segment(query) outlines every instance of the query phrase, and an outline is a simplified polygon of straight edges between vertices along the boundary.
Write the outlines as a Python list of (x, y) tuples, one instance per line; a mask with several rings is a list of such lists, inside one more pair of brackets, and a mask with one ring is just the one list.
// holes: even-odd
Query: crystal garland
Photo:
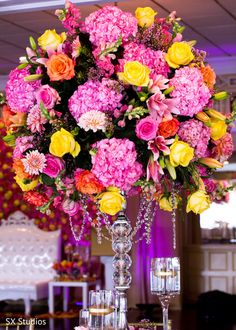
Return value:
[[(84, 231), (86, 222), (89, 221), (96, 230), (98, 243), (101, 244), (103, 238), (112, 241), (112, 247), (115, 254), (113, 258), (113, 266), (114, 270), (113, 275), (113, 282), (117, 293), (116, 295), (117, 299), (116, 304), (116, 330), (125, 330), (129, 329), (127, 319), (127, 299), (126, 290), (130, 288), (132, 277), (129, 268), (131, 267), (132, 261), (129, 253), (131, 250), (133, 242), (137, 243), (145, 238), (146, 243), (150, 245), (151, 239), (151, 227), (154, 215), (156, 211), (156, 203), (151, 199), (146, 199), (145, 196), (141, 196), (139, 210), (136, 222), (134, 227), (132, 227), (129, 220), (125, 214), (124, 210), (120, 212), (116, 220), (112, 224), (111, 222), (106, 214), (100, 212), (97, 204), (97, 214), (96, 223), (93, 222), (87, 208), (86, 198), (82, 197), (81, 202), (83, 208), (84, 214), (83, 220), (80, 231), (77, 236), (75, 232), (71, 217), (70, 220), (70, 225), (75, 241), (77, 242), (82, 238)], [(102, 232), (102, 226), (106, 227), (109, 237)], [(136, 235), (142, 228), (144, 229), (139, 238), (135, 239)]]
[[(108, 215), (103, 213), (99, 211), (99, 207), (97, 204), (97, 214), (96, 223), (94, 223), (87, 209), (87, 203), (86, 198), (82, 198), (81, 203), (83, 210), (83, 221), (79, 233), (76, 233), (73, 226), (72, 217), (69, 218), (70, 223), (70, 227), (75, 241), (80, 241), (83, 235), (86, 223), (90, 222), (93, 228), (95, 228), (97, 233), (97, 240), (100, 245), (102, 242), (102, 238), (112, 241), (113, 229), (111, 221), (109, 219)], [(145, 239), (147, 244), (150, 244), (151, 240), (151, 227), (154, 215), (156, 211), (157, 204), (152, 200), (146, 199), (143, 195), (140, 200), (139, 210), (136, 222), (134, 228), (131, 227), (130, 235), (130, 239), (136, 243), (144, 239)], [(135, 240), (135, 237), (141, 228), (145, 228), (142, 234), (139, 238)], [(102, 226), (105, 226), (110, 237), (108, 237), (102, 233)]]

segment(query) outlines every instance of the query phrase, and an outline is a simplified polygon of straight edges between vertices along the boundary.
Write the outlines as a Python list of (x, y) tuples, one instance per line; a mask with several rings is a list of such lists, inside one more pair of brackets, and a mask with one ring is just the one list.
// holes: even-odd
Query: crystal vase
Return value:
[(116, 292), (116, 307), (117, 311), (116, 318), (116, 329), (118, 330), (129, 329), (128, 325), (127, 316), (127, 297), (126, 290), (130, 288), (132, 277), (129, 269), (131, 266), (132, 262), (131, 258), (128, 253), (129, 253), (132, 247), (131, 235), (132, 228), (130, 223), (122, 210), (118, 216), (117, 220), (113, 224), (111, 228), (112, 240), (112, 247), (115, 254), (113, 258), (113, 266), (114, 270), (113, 277), (113, 281)]

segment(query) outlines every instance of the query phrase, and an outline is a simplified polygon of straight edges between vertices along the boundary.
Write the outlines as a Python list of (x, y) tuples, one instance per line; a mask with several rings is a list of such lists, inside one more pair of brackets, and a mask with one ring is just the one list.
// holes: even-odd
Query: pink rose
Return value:
[(79, 203), (74, 201), (70, 199), (65, 199), (62, 204), (62, 208), (64, 212), (68, 214), (69, 216), (73, 216), (77, 214), (80, 209), (80, 207)]
[(55, 104), (59, 103), (61, 99), (57, 91), (48, 85), (42, 85), (37, 91), (35, 94), (35, 95), (38, 105), (40, 105), (40, 102), (43, 102), (44, 106), (48, 109), (52, 109), (53, 108)]
[(64, 168), (64, 162), (60, 159), (56, 157), (49, 154), (46, 154), (46, 166), (43, 171), (43, 173), (53, 178), (56, 178), (59, 174)]
[(136, 134), (138, 138), (148, 141), (153, 139), (157, 136), (156, 135), (158, 128), (158, 123), (150, 116), (147, 117), (142, 119), (137, 123), (136, 128)]

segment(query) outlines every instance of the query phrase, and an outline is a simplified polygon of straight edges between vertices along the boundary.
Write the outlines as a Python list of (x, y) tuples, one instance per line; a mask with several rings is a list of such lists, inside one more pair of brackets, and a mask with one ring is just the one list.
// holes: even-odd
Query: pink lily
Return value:
[(148, 142), (148, 149), (152, 151), (154, 157), (154, 161), (157, 161), (158, 157), (159, 159), (160, 151), (162, 151), (165, 155), (169, 155), (170, 153), (170, 149), (166, 146), (173, 143), (174, 139), (170, 139), (166, 140), (163, 136), (158, 136), (153, 140)]
[(152, 79), (150, 79), (148, 86), (150, 92), (154, 94), (160, 91), (161, 90), (167, 89), (169, 86), (168, 84), (169, 80), (162, 75), (153, 75)]
[(150, 112), (150, 115), (159, 122), (161, 122), (163, 117), (168, 118), (166, 119), (171, 121), (172, 117), (171, 113), (178, 114), (179, 114), (179, 110), (175, 107), (178, 105), (179, 101), (178, 99), (166, 99), (164, 93), (163, 95), (160, 91), (150, 97), (147, 102), (147, 106)]
[(147, 181), (149, 181), (151, 177), (152, 178), (154, 182), (159, 182), (161, 177), (164, 173), (163, 170), (158, 162), (159, 161), (154, 160), (154, 159), (153, 155), (151, 155), (148, 162), (147, 169)]

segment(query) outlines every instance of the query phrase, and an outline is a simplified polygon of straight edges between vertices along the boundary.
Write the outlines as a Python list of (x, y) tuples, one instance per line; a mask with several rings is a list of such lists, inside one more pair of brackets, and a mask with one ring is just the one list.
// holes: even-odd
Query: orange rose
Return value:
[(104, 188), (95, 175), (91, 172), (87, 170), (85, 170), (75, 175), (75, 179), (76, 185), (77, 190), (84, 194), (96, 194), (101, 193)]
[(26, 114), (21, 112), (15, 112), (11, 111), (10, 107), (4, 104), (2, 112), (2, 117), (4, 124), (7, 129), (7, 130), (16, 128), (24, 126), (24, 125), (26, 121)]
[(51, 81), (56, 81), (69, 80), (75, 76), (74, 65), (74, 61), (65, 54), (53, 54), (46, 63), (47, 71)]
[(26, 179), (32, 177), (27, 173), (25, 171), (24, 166), (21, 159), (14, 159), (13, 166), (13, 168), (17, 176), (22, 179)]
[(208, 88), (213, 89), (214, 86), (216, 82), (216, 75), (214, 71), (211, 67), (212, 66), (208, 65), (206, 66), (201, 68), (201, 74), (202, 72), (203, 79), (205, 83), (208, 87)]
[(176, 134), (179, 128), (180, 124), (178, 120), (174, 118), (173, 119), (161, 122), (158, 128), (158, 134), (164, 136), (162, 137), (166, 138), (170, 137)]

